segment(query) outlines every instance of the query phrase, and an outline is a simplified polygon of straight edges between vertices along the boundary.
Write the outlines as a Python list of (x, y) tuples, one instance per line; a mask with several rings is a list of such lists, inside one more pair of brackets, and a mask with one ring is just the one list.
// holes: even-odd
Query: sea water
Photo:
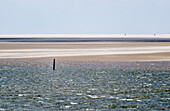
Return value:
[(163, 38), (165, 37), (159, 38), (152, 38), (154, 37), (146, 38), (139, 37), (131, 38), (126, 37), (124, 38), (118, 38), (120, 37), (110, 38), (105, 37), (99, 38), (94, 38), (92, 37), (88, 38), (80, 37), (76, 38), (76, 37), (71, 38), (63, 37), (65, 38), (61, 37), (51, 38), (50, 37), (46, 38), (48, 37), (44, 38), (26, 38), (22, 37), (20, 38), (0, 38), (0, 42), (131, 42), (129, 41), (134, 42), (170, 42), (170, 38)]
[[(88, 63), (79, 62), (75, 64), (67, 63), (57, 63), (56, 70), (52, 70), (51, 64), (41, 65), (36, 65), (26, 64), (22, 65), (14, 64), (0, 64), (0, 110), (84, 110), (139, 110), (170, 110), (169, 104), (170, 100), (169, 90), (170, 88), (170, 80), (169, 76), (170, 72), (169, 70), (156, 70), (151, 68), (149, 69), (141, 68), (141, 69), (125, 67), (124, 68), (122, 64), (118, 65), (120, 63)], [(124, 66), (126, 66), (130, 63), (124, 63)], [(121, 67), (116, 68), (114, 64)], [(153, 63), (148, 65), (151, 66), (156, 63)], [(161, 66), (158, 65), (154, 67)], [(137, 64), (133, 65), (136, 66)]]

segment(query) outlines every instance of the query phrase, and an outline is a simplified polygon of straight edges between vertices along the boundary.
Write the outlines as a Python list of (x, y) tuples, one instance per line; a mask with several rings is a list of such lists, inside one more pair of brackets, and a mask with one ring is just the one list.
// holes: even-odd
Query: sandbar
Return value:
[(1, 42), (0, 45), (0, 59), (50, 59), (54, 58), (58, 60), (77, 61), (169, 61), (170, 59), (170, 43), (168, 42), (66, 42), (54, 42), (50, 43), (46, 42), (40, 43), (42, 42), (25, 42), (27, 43), (19, 42)]

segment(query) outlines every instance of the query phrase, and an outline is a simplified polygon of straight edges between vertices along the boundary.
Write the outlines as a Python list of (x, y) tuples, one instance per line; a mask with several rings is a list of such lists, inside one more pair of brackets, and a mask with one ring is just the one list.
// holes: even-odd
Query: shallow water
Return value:
[(0, 64), (0, 110), (61, 110), (126, 110), (170, 110), (169, 104), (170, 98), (169, 91), (170, 87), (170, 79), (169, 77), (170, 71), (166, 70), (139, 69), (121, 68), (107, 67), (103, 67), (101, 63), (96, 66), (91, 63), (87, 63), (84, 65), (64, 65), (64, 63), (56, 65), (57, 70), (53, 71), (51, 70), (51, 66), (47, 65), (14, 65)]

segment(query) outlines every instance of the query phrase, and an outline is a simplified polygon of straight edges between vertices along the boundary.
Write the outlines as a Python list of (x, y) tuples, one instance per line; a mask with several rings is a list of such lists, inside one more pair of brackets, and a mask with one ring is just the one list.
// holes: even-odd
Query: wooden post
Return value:
[(53, 70), (55, 70), (55, 59), (53, 59)]

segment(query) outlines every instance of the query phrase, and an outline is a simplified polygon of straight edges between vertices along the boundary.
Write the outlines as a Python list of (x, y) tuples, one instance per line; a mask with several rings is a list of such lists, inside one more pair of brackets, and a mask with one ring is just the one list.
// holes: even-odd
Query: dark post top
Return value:
[(53, 59), (53, 70), (55, 70), (55, 59)]

